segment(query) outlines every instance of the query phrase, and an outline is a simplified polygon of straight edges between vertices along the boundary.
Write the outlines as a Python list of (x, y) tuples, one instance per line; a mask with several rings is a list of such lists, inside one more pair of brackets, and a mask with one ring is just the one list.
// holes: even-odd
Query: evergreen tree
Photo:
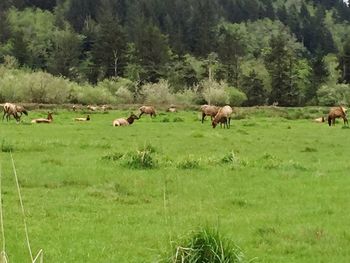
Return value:
[(118, 19), (113, 11), (113, 6), (110, 0), (102, 0), (100, 9), (97, 18), (98, 24), (95, 37), (93, 43), (92, 54), (97, 68), (99, 73), (99, 78), (101, 79), (112, 76), (116, 77), (120, 75), (123, 71), (123, 67), (125, 66), (125, 59), (126, 37)]
[(54, 36), (53, 43), (53, 49), (48, 60), (48, 71), (55, 75), (62, 75), (71, 79), (76, 79), (78, 74), (79, 58), (81, 54), (83, 37), (77, 34), (76, 34), (68, 27), (64, 30), (60, 31), (56, 31)]
[(157, 82), (161, 78), (166, 75), (168, 63), (170, 62), (171, 58), (171, 51), (168, 44), (168, 40), (166, 36), (165, 37), (155, 25), (147, 24), (143, 26), (141, 35), (138, 36), (135, 45), (138, 62), (141, 66), (145, 72), (140, 77), (141, 80), (145, 80), (151, 82)]
[(231, 84), (236, 87), (240, 86), (238, 82), (240, 74), (240, 61), (246, 53), (246, 44), (244, 41), (244, 32), (240, 32), (240, 28), (236, 26), (232, 25), (223, 25), (219, 27), (218, 38), (218, 45), (217, 49), (220, 61), (221, 61), (224, 67), (223, 68), (226, 72), (226, 80)]
[(272, 36), (269, 45), (270, 47), (268, 51), (265, 55), (265, 63), (270, 75), (271, 79), (271, 83), (272, 89), (269, 100), (270, 100), (270, 103), (277, 102), (283, 106), (292, 106), (296, 105), (297, 101), (298, 93), (292, 79), (293, 63), (293, 59), (294, 59), (292, 51), (287, 45), (287, 40), (284, 35), (280, 33), (276, 36)]
[(343, 49), (339, 56), (339, 63), (338, 68), (341, 72), (341, 76), (340, 77), (339, 82), (342, 83), (350, 84), (350, 38), (348, 38), (345, 43), (343, 47)]
[(248, 76), (243, 76), (241, 86), (243, 90), (247, 96), (247, 100), (244, 104), (245, 106), (249, 106), (262, 105), (266, 103), (267, 95), (266, 97), (266, 92), (264, 89), (263, 81), (259, 78), (255, 70), (251, 70)]
[(215, 41), (215, 27), (217, 23), (217, 9), (216, 2), (211, 0), (203, 0), (201, 1), (196, 1), (192, 10), (191, 9), (192, 13), (190, 17), (190, 21), (189, 32), (186, 32), (186, 38), (187, 44), (192, 52), (196, 55), (202, 57), (206, 57), (213, 49)]
[(306, 91), (305, 97), (306, 101), (310, 101), (313, 100), (313, 103), (317, 104), (316, 96), (317, 92), (320, 87), (327, 79), (329, 75), (329, 72), (324, 60), (323, 54), (319, 48), (311, 59), (311, 65), (312, 71), (311, 80), (311, 84), (307, 90)]

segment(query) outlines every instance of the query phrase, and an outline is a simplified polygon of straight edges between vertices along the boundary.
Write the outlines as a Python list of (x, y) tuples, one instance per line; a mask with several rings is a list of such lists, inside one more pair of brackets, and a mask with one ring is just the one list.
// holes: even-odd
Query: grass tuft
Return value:
[(173, 122), (184, 122), (184, 119), (180, 117), (175, 117), (173, 120)]
[(1, 145), (1, 152), (13, 152), (14, 150), (14, 146), (10, 143), (4, 139), (3, 138)]
[(124, 154), (117, 152), (113, 152), (115, 153), (109, 153), (101, 157), (102, 160), (115, 161), (117, 161), (121, 159), (124, 155)]
[(183, 263), (193, 263), (197, 262), (206, 263), (234, 263), (247, 262), (244, 254), (238, 246), (237, 246), (231, 241), (221, 236), (217, 230), (206, 229), (202, 229), (202, 230), (192, 233), (191, 237), (187, 240), (175, 246), (173, 250), (171, 258), (170, 257), (162, 262)]
[(199, 160), (194, 159), (194, 158), (190, 156), (181, 161), (177, 164), (177, 167), (181, 169), (196, 169), (200, 167), (200, 163)]
[(126, 166), (132, 169), (152, 169), (156, 167), (157, 163), (153, 155), (152, 151), (151, 151), (145, 147), (145, 148), (141, 150), (137, 150), (136, 152), (131, 152), (126, 155)]

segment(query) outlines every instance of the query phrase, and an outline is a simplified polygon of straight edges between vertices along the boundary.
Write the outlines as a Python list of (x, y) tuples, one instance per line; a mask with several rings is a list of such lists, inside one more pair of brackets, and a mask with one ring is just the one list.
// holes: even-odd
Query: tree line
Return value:
[(200, 84), (203, 79), (225, 84), (246, 94), (245, 105), (258, 105), (276, 102), (280, 105), (291, 106), (323, 104), (346, 103), (350, 93), (347, 88), (350, 81), (350, 8), (341, 0), (304, 0), (298, 1), (264, 0), (3, 0), (0, 3), (0, 62), (4, 63), (8, 56), (15, 58), (19, 67), (34, 70), (42, 70), (57, 76), (62, 76), (75, 82), (97, 84), (105, 79), (127, 79), (134, 83), (133, 87), (153, 83), (166, 79), (174, 93), (192, 89)]

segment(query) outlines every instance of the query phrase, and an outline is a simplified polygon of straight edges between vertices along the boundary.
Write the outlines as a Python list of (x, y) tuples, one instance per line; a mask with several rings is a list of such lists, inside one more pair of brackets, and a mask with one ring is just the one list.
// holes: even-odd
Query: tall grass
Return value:
[(224, 237), (216, 230), (205, 228), (207, 229), (202, 229), (191, 234), (191, 235), (187, 240), (176, 245), (172, 252), (171, 257), (163, 261), (165, 262), (178, 263), (236, 263), (247, 262), (244, 254), (241, 249), (237, 246), (230, 240)]

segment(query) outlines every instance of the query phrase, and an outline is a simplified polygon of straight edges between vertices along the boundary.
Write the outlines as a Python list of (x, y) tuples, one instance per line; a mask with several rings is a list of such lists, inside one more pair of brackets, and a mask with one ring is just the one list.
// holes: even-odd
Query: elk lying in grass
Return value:
[(177, 110), (176, 106), (172, 105), (167, 109), (167, 112), (177, 112)]
[(324, 123), (325, 121), (325, 117), (322, 116), (322, 117), (314, 119), (314, 122), (319, 123)]
[(233, 111), (231, 107), (227, 105), (219, 109), (218, 113), (215, 116), (212, 122), (213, 129), (214, 128), (216, 127), (218, 123), (222, 124), (222, 123), (224, 124), (224, 128), (230, 128), (231, 115)]
[(330, 109), (328, 116), (328, 122), (329, 126), (333, 125), (334, 127), (335, 123), (335, 119), (338, 118), (342, 118), (344, 122), (344, 126), (345, 124), (349, 125), (348, 122), (346, 114), (347, 109), (341, 106), (337, 106), (339, 107), (334, 107)]
[(79, 121), (83, 122), (86, 121), (90, 121), (90, 115), (86, 115), (88, 116), (86, 118), (80, 117), (74, 119), (75, 121)]
[(120, 118), (113, 121), (112, 125), (115, 126), (126, 126), (131, 125), (134, 121), (135, 120), (139, 119), (139, 117), (132, 113), (131, 114), (128, 118)]
[(152, 106), (143, 106), (139, 108), (140, 111), (139, 118), (144, 114), (149, 114), (152, 118), (153, 116), (156, 117), (156, 112), (154, 107)]
[(42, 118), (34, 119), (30, 122), (33, 123), (51, 123), (53, 120), (52, 114), (54, 113), (48, 112), (48, 114), (47, 118)]
[(204, 122), (205, 116), (210, 116), (212, 121), (214, 117), (215, 117), (218, 112), (220, 108), (221, 107), (219, 107), (212, 105), (203, 105), (200, 107), (202, 114), (202, 123)]
[(10, 103), (5, 103), (3, 106), (3, 110), (4, 112), (2, 120), (4, 120), (6, 114), (6, 119), (8, 122), (11, 116), (11, 115), (15, 118), (17, 122), (19, 122), (22, 115), (23, 114), (28, 115), (28, 113), (23, 106), (17, 105)]
[(98, 106), (96, 106), (88, 105), (87, 108), (88, 110), (93, 111), (97, 111), (98, 110)]

